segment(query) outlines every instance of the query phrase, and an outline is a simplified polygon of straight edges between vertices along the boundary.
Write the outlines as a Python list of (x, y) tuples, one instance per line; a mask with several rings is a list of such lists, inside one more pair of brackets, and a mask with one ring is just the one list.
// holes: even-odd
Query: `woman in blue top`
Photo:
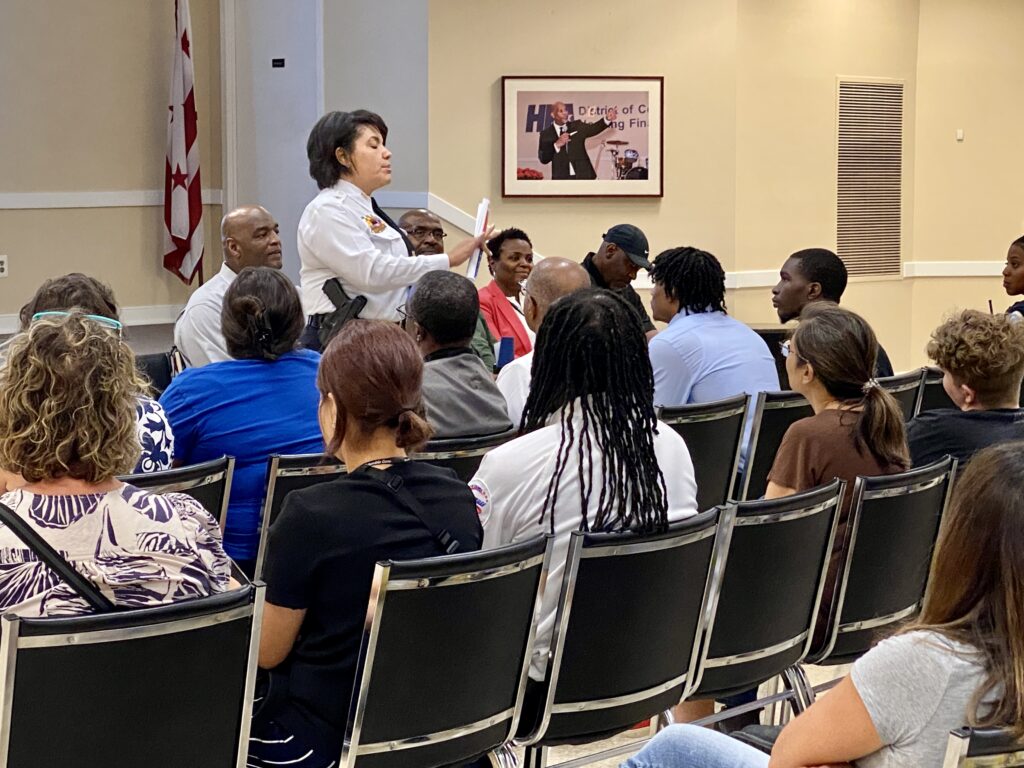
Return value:
[(225, 295), (222, 313), (222, 327), (229, 353), (233, 359), (183, 371), (159, 398), (176, 436), (174, 459), (176, 465), (189, 465), (231, 454), (236, 460), (224, 537), (225, 550), (248, 575), (252, 573), (258, 545), (261, 506), (263, 501), (267, 459), (272, 454), (318, 453), (324, 450), (317, 415), (319, 394), (315, 383), (320, 354), (295, 347), (305, 324), (298, 293), (288, 279), (276, 269), (248, 267), (239, 273)]

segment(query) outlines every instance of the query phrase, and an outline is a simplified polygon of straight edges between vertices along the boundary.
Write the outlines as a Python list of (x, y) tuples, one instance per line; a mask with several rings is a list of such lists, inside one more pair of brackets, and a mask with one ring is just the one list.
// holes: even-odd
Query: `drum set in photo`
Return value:
[(620, 152), (620, 148), (627, 146), (630, 142), (620, 139), (609, 139), (601, 142), (601, 148), (595, 168), (599, 168), (601, 156), (605, 150), (611, 155), (615, 173), (615, 180), (627, 179), (632, 180), (647, 180), (649, 173), (649, 158), (645, 156), (643, 166), (639, 165), (640, 155), (636, 149), (626, 148)]

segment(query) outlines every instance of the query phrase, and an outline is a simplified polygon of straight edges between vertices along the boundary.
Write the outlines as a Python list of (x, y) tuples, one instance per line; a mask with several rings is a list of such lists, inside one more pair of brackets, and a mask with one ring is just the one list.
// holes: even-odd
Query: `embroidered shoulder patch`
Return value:
[(484, 482), (480, 479), (476, 478), (469, 484), (470, 490), (474, 493), (477, 514), (480, 519), (481, 524), (484, 524), (490, 516), (491, 508), (489, 490)]
[(363, 220), (374, 234), (378, 234), (382, 232), (386, 229), (386, 225), (380, 218), (370, 215), (363, 215)]

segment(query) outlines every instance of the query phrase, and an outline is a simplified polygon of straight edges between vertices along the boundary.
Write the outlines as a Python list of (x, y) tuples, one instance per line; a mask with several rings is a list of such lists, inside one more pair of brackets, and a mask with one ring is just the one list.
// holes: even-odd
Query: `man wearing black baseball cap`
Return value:
[(619, 224), (610, 228), (603, 236), (602, 244), (596, 253), (588, 253), (582, 264), (588, 273), (594, 286), (614, 290), (620, 293), (638, 313), (648, 339), (658, 333), (639, 296), (631, 285), (640, 268), (650, 269), (648, 241), (641, 229), (629, 224)]

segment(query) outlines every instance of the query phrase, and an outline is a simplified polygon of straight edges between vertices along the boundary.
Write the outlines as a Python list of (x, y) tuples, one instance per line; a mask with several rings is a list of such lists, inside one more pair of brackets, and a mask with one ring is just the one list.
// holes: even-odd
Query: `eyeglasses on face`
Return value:
[(443, 229), (437, 228), (430, 228), (421, 226), (405, 230), (408, 234), (419, 239), (425, 239), (428, 237), (432, 237), (436, 240), (443, 240), (448, 235)]
[(791, 345), (791, 340), (784, 340), (786, 341), (780, 342), (779, 347), (783, 358), (788, 358), (792, 350)]
[(80, 316), (95, 322), (107, 328), (116, 332), (118, 339), (122, 337), (123, 325), (120, 321), (100, 315), (75, 313), (64, 311), (50, 310), (35, 313), (31, 318), (31, 322), (35, 322), (40, 319), (46, 317), (67, 317), (77, 314)]

